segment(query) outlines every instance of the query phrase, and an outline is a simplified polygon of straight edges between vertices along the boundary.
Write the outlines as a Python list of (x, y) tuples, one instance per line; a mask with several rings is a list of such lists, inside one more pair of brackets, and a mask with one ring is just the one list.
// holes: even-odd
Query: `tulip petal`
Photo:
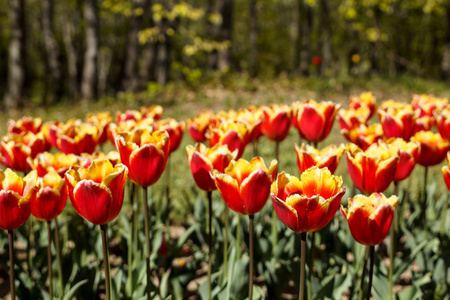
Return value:
[(215, 182), (220, 194), (228, 206), (235, 211), (241, 214), (247, 214), (247, 210), (239, 192), (239, 188), (237, 180), (230, 176), (226, 174), (215, 174)]
[(299, 221), (298, 215), (296, 210), (277, 197), (272, 193), (271, 196), (273, 205), (276, 212), (280, 220), (287, 226), (292, 230), (296, 232), (300, 232)]
[(129, 177), (135, 182), (143, 187), (147, 187), (155, 183), (160, 177), (164, 170), (167, 161), (167, 157), (162, 150), (153, 144), (146, 144), (137, 150), (132, 152), (130, 156), (129, 173)]
[(240, 187), (240, 193), (248, 214), (254, 214), (258, 212), (262, 209), (266, 202), (268, 198), (270, 191), (271, 179), (268, 175), (267, 172), (262, 169), (257, 169), (250, 174), (242, 183)]

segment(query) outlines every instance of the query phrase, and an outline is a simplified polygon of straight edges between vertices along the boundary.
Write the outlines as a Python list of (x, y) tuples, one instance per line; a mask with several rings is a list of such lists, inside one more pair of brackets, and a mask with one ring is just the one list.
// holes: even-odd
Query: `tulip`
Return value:
[(422, 116), (424, 117), (417, 118), (415, 122), (413, 134), (414, 136), (417, 132), (424, 131), (431, 131), (434, 126), (436, 122), (434, 118), (435, 117), (426, 116)]
[(39, 177), (44, 177), (48, 173), (52, 171), (56, 171), (62, 178), (64, 176), (65, 172), (73, 166), (80, 164), (80, 158), (73, 154), (56, 153), (54, 154), (48, 152), (44, 152), (39, 154), (33, 159), (29, 158), (28, 163), (33, 167), (31, 168), (37, 171)]
[(209, 140), (209, 144), (211, 148), (217, 144), (223, 145), (227, 145), (230, 151), (238, 150), (237, 158), (241, 157), (247, 144), (249, 140), (249, 131), (248, 127), (244, 123), (236, 121), (225, 121), (221, 123), (216, 127), (212, 127), (210, 124)]
[(121, 163), (120, 153), (116, 151), (111, 151), (106, 154), (102, 152), (96, 152), (92, 154), (82, 153), (80, 157), (81, 157), (81, 160), (80, 165), (84, 168), (86, 168), (90, 166), (94, 160), (102, 159), (106, 159), (110, 161), (113, 166), (114, 166)]
[(327, 102), (317, 102), (313, 100), (307, 100), (302, 103), (296, 101), (293, 105), (294, 125), (299, 131), (300, 136), (308, 141), (316, 143), (322, 141), (327, 137), (331, 130), (336, 114), (340, 107), (340, 105), (329, 101)]
[(350, 142), (355, 144), (362, 149), (365, 150), (371, 145), (375, 143), (380, 139), (384, 139), (384, 135), (382, 127), (378, 122), (374, 124), (369, 126), (362, 124), (358, 125), (350, 130), (345, 129), (341, 130), (341, 134)]
[(94, 114), (89, 112), (86, 116), (86, 120), (85, 118), (86, 123), (91, 124), (97, 127), (98, 129), (98, 136), (97, 143), (101, 145), (102, 144), (104, 144), (107, 140), (107, 135), (109, 124), (111, 124), (113, 119), (112, 118), (111, 114), (108, 112), (98, 112)]
[(192, 139), (197, 142), (204, 142), (207, 138), (206, 136), (208, 131), (211, 118), (213, 114), (211, 111), (206, 111), (201, 113), (195, 117), (187, 120), (188, 130), (189, 133)]
[(128, 172), (126, 166), (119, 164), (113, 167), (109, 160), (95, 160), (88, 168), (84, 168), (76, 166), (70, 169), (65, 175), (70, 200), (75, 210), (80, 216), (94, 224), (100, 225), (101, 231), (105, 272), (105, 283), (106, 299), (110, 300), (110, 277), (107, 233), (107, 224), (116, 218), (122, 208), (124, 195), (124, 187)]
[(308, 169), (313, 166), (317, 166), (319, 168), (327, 168), (333, 175), (337, 168), (339, 161), (345, 150), (345, 146), (342, 144), (339, 146), (331, 145), (321, 150), (319, 150), (311, 146), (304, 144), (300, 146), (295, 145), (295, 149), (297, 156), (297, 163), (300, 173), (304, 172)]
[(340, 109), (338, 112), (338, 123), (341, 130), (346, 129), (346, 130), (350, 130), (356, 126), (360, 125), (361, 124), (367, 125), (371, 112), (369, 108), (364, 106), (363, 106), (356, 109), (346, 109), (348, 110)]
[(56, 218), (63, 210), (65, 206), (67, 198), (67, 192), (65, 180), (55, 171), (52, 171), (40, 178), (40, 188), (36, 195), (36, 199), (32, 202), (31, 209), (32, 214), (38, 219), (41, 220), (50, 221)]
[(386, 143), (388, 150), (392, 156), (398, 154), (399, 158), (396, 170), (394, 177), (394, 182), (398, 182), (404, 180), (410, 175), (414, 168), (418, 160), (421, 150), (420, 143), (416, 142), (407, 142), (401, 138), (391, 138), (386, 141)]
[(0, 228), (8, 231), (10, 263), (10, 287), (11, 299), (15, 299), (15, 294), (14, 253), (14, 230), (23, 225), (29, 217), (31, 213), (31, 203), (34, 201), (38, 187), (37, 174), (35, 170), (31, 172), (23, 178), (22, 178), (10, 169), (5, 170), (7, 171), (0, 171)]
[(300, 288), (299, 299), (303, 299), (304, 293), (305, 264), (306, 244), (306, 232), (314, 232), (319, 230), (326, 226), (332, 219), (335, 215), (342, 197), (345, 193), (345, 188), (342, 187), (342, 178), (332, 175), (330, 171), (326, 168), (321, 169), (316, 167), (312, 167), (301, 174), (300, 179), (282, 172), (271, 186), (271, 196), (274, 208), (277, 214), (284, 224), (294, 231), (301, 233), (301, 259)]
[(415, 124), (417, 116), (411, 105), (408, 104), (398, 103), (391, 100), (383, 103), (378, 111), (378, 115), (385, 135), (388, 138), (394, 138), (399, 137), (405, 140), (409, 140), (413, 133), (415, 128)]
[(372, 92), (364, 92), (357, 96), (351, 96), (349, 100), (349, 109), (351, 109), (355, 110), (361, 107), (367, 107), (370, 111), (369, 119), (373, 116), (376, 110), (376, 97), (373, 96)]
[(364, 152), (360, 148), (353, 144), (348, 144), (346, 153), (348, 169), (351, 178), (355, 186), (364, 193), (369, 194), (376, 192), (380, 193), (386, 190), (394, 179), (395, 174), (399, 157), (397, 154), (393, 155), (390, 153), (385, 144), (381, 143), (379, 144), (374, 144), (371, 146)]
[(155, 183), (160, 177), (164, 170), (169, 153), (170, 145), (169, 134), (165, 131), (157, 131), (150, 133), (144, 129), (137, 129), (129, 133), (125, 132), (117, 133), (116, 138), (116, 145), (120, 155), (123, 164), (128, 167), (130, 180), (143, 187), (147, 187)]
[(261, 109), (252, 106), (247, 108), (239, 110), (234, 118), (236, 120), (243, 123), (247, 126), (248, 134), (248, 138), (247, 143), (255, 141), (262, 135), (261, 127), (262, 125), (262, 121), (263, 117)]
[[(232, 160), (228, 167), (221, 173), (216, 170), (212, 171), (217, 188), (225, 202), (230, 208), (240, 214), (249, 215), (249, 254), (250, 258), (249, 267), (249, 299), (252, 299), (253, 289), (253, 236), (254, 232), (253, 228), (254, 214), (260, 211), (266, 203), (270, 190), (270, 186), (275, 177), (277, 169), (277, 161), (273, 160), (268, 170), (261, 157), (255, 157), (249, 162), (243, 159), (239, 159), (238, 161)], [(240, 248), (240, 238), (237, 238), (237, 244)]]
[(61, 127), (54, 125), (50, 125), (49, 130), (50, 139), (55, 147), (66, 154), (74, 154), (79, 155), (82, 153), (93, 153), (97, 145), (99, 137), (99, 131), (97, 127), (87, 123), (84, 123), (79, 120), (69, 120), (66, 124), (60, 125)]
[[(442, 171), (445, 183), (449, 191), (450, 191), (450, 152), (447, 152), (447, 165), (442, 167)], [(441, 230), (440, 234), (442, 238), (445, 234), (447, 209), (448, 209), (448, 196), (447, 199), (445, 203), (443, 214), (442, 213)]]
[(438, 112), (436, 112), (435, 117), (438, 131), (443, 138), (449, 141), (450, 141), (450, 106), (448, 105), (442, 109)]
[(434, 133), (427, 131), (422, 131), (415, 134), (411, 139), (412, 140), (420, 143), (421, 150), (420, 155), (418, 159), (419, 164), (426, 167), (435, 165), (441, 163), (444, 159), (448, 150), (450, 150), (450, 145), (449, 141), (444, 140), (439, 133)]
[(142, 115), (139, 111), (133, 110), (127, 110), (126, 112), (122, 113), (118, 111), (116, 113), (116, 121), (118, 124), (131, 120), (136, 122), (142, 119)]
[(16, 121), (12, 120), (9, 120), (7, 124), (7, 129), (9, 133), (14, 133), (19, 134), (23, 132), (31, 132), (35, 134), (36, 134), (41, 130), (43, 123), (41, 118), (33, 118), (29, 116), (26, 116)]
[(169, 135), (170, 143), (170, 153), (176, 150), (179, 146), (181, 142), (184, 132), (185, 127), (185, 123), (183, 122), (178, 122), (174, 119), (168, 118), (155, 123), (155, 130), (167, 131)]
[(261, 126), (261, 130), (262, 134), (266, 136), (269, 140), (277, 142), (281, 142), (285, 139), (289, 132), (291, 120), (291, 108), (285, 105), (272, 105), (270, 106), (266, 106), (262, 108), (263, 116), (263, 121)]
[(153, 105), (149, 107), (141, 107), (140, 111), (144, 119), (151, 119), (155, 121), (157, 121), (161, 119), (163, 115), (163, 107), (159, 105)]
[(17, 171), (26, 172), (30, 171), (31, 167), (26, 159), (31, 158), (35, 158), (40, 153), (46, 151), (48, 145), (45, 140), (42, 133), (34, 134), (31, 132), (24, 132), (20, 134), (11, 133), (4, 137), (0, 142), (1, 160), (2, 164), (9, 168), (13, 169)]
[(418, 115), (421, 117), (426, 116), (433, 117), (436, 110), (439, 110), (447, 104), (448, 104), (448, 100), (444, 98), (445, 99), (438, 98), (432, 95), (429, 95), (424, 94), (420, 95), (413, 95), (411, 101), (413, 108), (419, 110), (420, 114)]
[(220, 145), (218, 144), (211, 148), (209, 148), (198, 142), (195, 147), (190, 145), (186, 146), (186, 151), (189, 163), (195, 182), (202, 190), (211, 191), (216, 189), (215, 183), (211, 171), (214, 169), (222, 174), (231, 161), (237, 155), (237, 151), (231, 152), (226, 145)]

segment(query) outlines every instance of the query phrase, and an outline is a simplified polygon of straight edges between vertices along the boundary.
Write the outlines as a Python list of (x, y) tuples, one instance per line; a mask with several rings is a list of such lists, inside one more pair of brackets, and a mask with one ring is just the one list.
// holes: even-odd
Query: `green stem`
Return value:
[(53, 299), (53, 294), (52, 267), (52, 259), (51, 250), (52, 236), (51, 225), (51, 221), (47, 221), (48, 244), (47, 251), (48, 249), (48, 269), (49, 289), (49, 293), (50, 299)]
[(248, 299), (251, 300), (253, 299), (252, 294), (253, 296), (254, 270), (254, 244), (253, 246), (254, 240), (254, 215), (249, 215), (249, 254), (250, 258), (249, 267), (249, 295)]
[(208, 244), (209, 252), (208, 271), (208, 275), (207, 273), (208, 279), (208, 299), (212, 299), (211, 296), (211, 284), (212, 264), (212, 212), (212, 191), (208, 191), (207, 193), (208, 203)]
[(134, 210), (134, 202), (135, 186), (133, 182), (129, 181), (129, 186), (130, 192), (129, 197), (131, 209), (131, 214), (130, 221), (131, 227), (129, 232), (128, 233), (128, 239), (127, 243), (128, 251), (127, 262), (128, 266), (127, 287), (127, 296), (131, 296), (132, 292), (132, 286), (133, 262), (133, 236), (135, 223), (134, 220), (135, 211)]
[(426, 211), (427, 199), (427, 185), (428, 171), (428, 167), (425, 167), (424, 176), (423, 194), (422, 207), (422, 213), (424, 230), (425, 240), (427, 237), (428, 232), (427, 223)]
[(110, 268), (109, 264), (108, 245), (107, 228), (107, 224), (102, 224), (104, 225), (100, 225), (102, 241), (103, 251), (103, 256), (105, 272), (105, 286), (106, 300), (110, 300), (111, 298), (110, 285), (111, 281), (110, 280)]
[(446, 201), (444, 207), (444, 209), (441, 224), (441, 229), (440, 233), (441, 239), (445, 236), (446, 223), (446, 219), (448, 207), (448, 198), (447, 196)]
[(62, 266), (61, 251), (59, 237), (59, 227), (58, 222), (56, 217), (55, 220), (55, 233), (54, 240), (55, 244), (56, 254), (57, 261), (59, 282), (60, 294), (60, 298), (62, 298), (64, 294), (64, 286), (63, 277)]
[[(278, 239), (278, 234), (277, 227), (278, 217), (275, 210), (272, 210), (272, 255), (274, 256), (276, 250)], [(279, 165), (279, 143), (277, 140), (275, 143), (275, 157), (278, 162), (278, 167)]]
[(15, 281), (14, 283), (15, 278), (15, 274), (14, 267), (15, 263), (14, 261), (15, 257), (14, 248), (14, 231), (12, 230), (8, 230), (9, 245), (10, 265), (10, 287), (11, 299), (15, 299)]
[(139, 197), (139, 195), (138, 197), (139, 191), (137, 186), (134, 182), (133, 184), (135, 192), (133, 207), (133, 221), (132, 219), (133, 227), (133, 248), (135, 252), (133, 253), (137, 253), (139, 248), (139, 212), (139, 200), (138, 202)]
[[(389, 284), (390, 288), (389, 290), (390, 300), (394, 299), (393, 286), (394, 282), (393, 281), (394, 265), (395, 243), (395, 231), (397, 219), (397, 207), (394, 211), (394, 213), (393, 218), (390, 230), (390, 242), (389, 257), (390, 261), (389, 270)], [(394, 188), (393, 195), (398, 196), (399, 182), (395, 181), (394, 184)]]
[(306, 257), (305, 259), (306, 253), (306, 232), (302, 232), (301, 235), (301, 264), (300, 273), (299, 300), (303, 300), (304, 298), (305, 275), (305, 269)]
[(311, 295), (312, 283), (312, 278), (314, 274), (314, 268), (315, 248), (315, 232), (312, 232), (311, 239), (311, 244), (309, 264), (308, 281), (308, 299), (312, 299)]
[(150, 265), (150, 255), (151, 249), (150, 245), (149, 228), (149, 218), (148, 195), (148, 191), (147, 187), (143, 187), (143, 191), (144, 191), (143, 195), (144, 213), (144, 229), (145, 233), (146, 253), (146, 266), (147, 282), (146, 289), (147, 295), (147, 299), (150, 300), (151, 296), (150, 295), (150, 278), (151, 274)]
[(369, 281), (367, 297), (367, 298), (365, 299), (370, 300), (371, 296), (371, 292), (373, 276), (374, 260), (374, 246), (370, 246), (370, 264), (369, 277)]
[(237, 214), (237, 225), (236, 242), (236, 259), (237, 261), (240, 260), (241, 254), (241, 225), (240, 216), (241, 215)]
[(225, 205), (225, 221), (224, 232), (225, 230), (224, 237), (224, 247), (223, 258), (224, 270), (223, 281), (224, 283), (227, 279), (227, 268), (228, 262), (227, 264), (228, 258), (228, 237), (229, 217), (229, 209), (228, 205)]
[(364, 286), (364, 282), (366, 273), (366, 269), (368, 258), (369, 258), (370, 246), (366, 246), (366, 250), (364, 260), (363, 267), (360, 284), (360, 289), (359, 293), (358, 298), (360, 300), (363, 298)]
[(31, 237), (33, 229), (32, 218), (29, 218), (28, 221), (27, 243), (26, 254), (27, 252), (27, 267), (29, 274), (30, 277), (33, 281), (34, 275), (33, 277), (32, 266), (31, 247)]
[(258, 140), (260, 139), (255, 139), (254, 141), (253, 139), (252, 145), (253, 151), (253, 155), (254, 157), (258, 156)]

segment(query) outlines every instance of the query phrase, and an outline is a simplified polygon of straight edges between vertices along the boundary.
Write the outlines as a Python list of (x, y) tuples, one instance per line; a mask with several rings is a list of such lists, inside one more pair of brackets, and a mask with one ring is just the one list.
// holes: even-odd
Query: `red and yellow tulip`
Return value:
[(343, 183), (342, 178), (332, 175), (328, 169), (322, 168), (312, 167), (301, 174), (300, 179), (282, 172), (278, 175), (277, 180), (271, 185), (271, 196), (274, 208), (280, 220), (292, 230), (296, 232), (314, 232), (322, 229), (331, 221), (339, 207), (340, 202), (345, 192), (345, 188), (341, 186)]
[(388, 149), (392, 156), (398, 154), (399, 158), (394, 178), (394, 181), (397, 182), (401, 181), (405, 179), (410, 175), (414, 168), (417, 163), (421, 150), (419, 142), (410, 141), (412, 142), (407, 142), (401, 138), (390, 138), (386, 142)]
[(356, 109), (346, 109), (348, 110), (340, 109), (338, 112), (338, 123), (341, 130), (345, 129), (346, 130), (350, 130), (355, 127), (361, 124), (367, 125), (367, 123), (371, 115), (371, 110), (367, 107), (363, 106)]
[(18, 120), (9, 120), (7, 124), (7, 129), (9, 133), (14, 133), (19, 134), (23, 132), (31, 132), (35, 134), (36, 134), (41, 130), (43, 123), (42, 119), (40, 118), (33, 118), (29, 116), (25, 116)]
[(169, 134), (170, 142), (170, 153), (178, 149), (179, 146), (183, 137), (184, 132), (185, 128), (185, 123), (183, 122), (178, 122), (174, 119), (169, 118), (162, 120), (155, 123), (154, 129), (157, 130), (165, 131)]
[(444, 180), (449, 191), (450, 191), (450, 152), (447, 152), (447, 165), (442, 167), (442, 171), (444, 179)]
[(58, 152), (54, 154), (48, 152), (44, 152), (37, 155), (36, 159), (28, 159), (29, 164), (31, 165), (33, 169), (37, 171), (39, 177), (44, 177), (48, 173), (52, 171), (56, 171), (62, 178), (66, 171), (72, 167), (76, 165), (80, 164), (80, 158), (73, 154), (66, 154)]
[(404, 103), (396, 102), (392, 101), (394, 100), (384, 101), (383, 103), (378, 111), (378, 115), (385, 135), (388, 138), (402, 138), (407, 141), (408, 141), (414, 132), (417, 115), (413, 109), (411, 105)]
[(435, 117), (437, 128), (441, 136), (445, 139), (449, 141), (450, 141), (450, 106), (448, 105), (447, 105), (438, 112), (436, 112)]
[(421, 151), (418, 159), (418, 163), (423, 166), (432, 166), (441, 163), (444, 159), (447, 153), (450, 149), (450, 142), (443, 139), (439, 133), (435, 133), (428, 131), (422, 131), (415, 134), (411, 139), (413, 141), (420, 142)]
[(369, 119), (373, 116), (376, 110), (376, 97), (371, 93), (373, 92), (364, 92), (357, 96), (351, 96), (349, 100), (349, 109), (351, 109), (355, 110), (361, 107), (365, 107), (369, 109), (370, 111)]
[(238, 150), (237, 158), (241, 157), (249, 140), (249, 130), (246, 124), (238, 121), (227, 121), (223, 120), (216, 127), (210, 126), (209, 135), (209, 144), (211, 148), (217, 144), (223, 145), (227, 145), (230, 151)]
[(284, 140), (288, 134), (290, 128), (292, 115), (292, 111), (290, 107), (286, 105), (272, 105), (270, 106), (266, 106), (261, 109), (263, 114), (263, 120), (261, 126), (261, 130), (262, 134), (272, 141), (280, 142)]
[(358, 195), (348, 200), (348, 210), (341, 206), (341, 212), (347, 221), (353, 238), (358, 242), (364, 245), (373, 246), (379, 244), (384, 240), (388, 233), (394, 216), (394, 210), (397, 204), (398, 200), (397, 196), (393, 196), (386, 198), (382, 193), (372, 193), (370, 196)]
[(149, 107), (144, 107), (146, 106), (141, 107), (140, 111), (142, 115), (142, 118), (147, 119), (151, 119), (155, 121), (157, 121), (161, 119), (163, 115), (164, 111), (162, 106), (158, 105), (152, 105)]
[(355, 144), (362, 149), (365, 150), (371, 145), (375, 143), (380, 139), (384, 139), (385, 138), (382, 126), (378, 123), (368, 126), (362, 124), (358, 125), (353, 128), (349, 130), (345, 129), (341, 130), (341, 134), (350, 142)]
[(246, 215), (253, 215), (261, 210), (265, 204), (268, 198), (271, 184), (275, 178), (277, 167), (277, 161), (273, 160), (269, 168), (266, 167), (261, 157), (255, 157), (249, 162), (243, 159), (236, 161), (232, 160), (228, 167), (221, 173), (218, 171), (212, 171), (216, 186), (225, 202), (233, 210), (238, 213)]
[(114, 220), (122, 208), (124, 195), (124, 186), (127, 176), (127, 169), (124, 165), (120, 164), (113, 167), (109, 160), (95, 160), (88, 168), (84, 168), (76, 166), (67, 171), (65, 175), (70, 200), (76, 212), (85, 219), (96, 225), (104, 225)]
[(63, 210), (66, 204), (67, 196), (67, 190), (65, 181), (56, 171), (51, 171), (41, 178), (40, 179), (40, 187), (35, 199), (31, 204), (31, 212), (37, 219), (41, 220), (50, 221), (56, 218)]
[(214, 114), (210, 111), (204, 111), (195, 117), (187, 120), (188, 131), (192, 139), (197, 142), (204, 142), (207, 138), (207, 133), (209, 129), (210, 122), (213, 115)]
[(97, 127), (98, 131), (97, 143), (100, 144), (104, 144), (107, 140), (107, 134), (109, 125), (111, 124), (113, 120), (111, 114), (108, 112), (99, 112), (95, 113), (89, 113), (87, 114), (85, 119), (86, 123), (91, 124)]
[(297, 163), (300, 173), (302, 173), (308, 169), (313, 166), (317, 166), (319, 168), (327, 168), (333, 175), (339, 163), (339, 161), (345, 150), (345, 146), (342, 144), (339, 146), (333, 145), (333, 144), (321, 150), (319, 150), (311, 146), (304, 144), (300, 146), (295, 145), (295, 149), (297, 156)]
[(38, 179), (36, 171), (31, 172), (23, 178), (8, 168), (5, 172), (0, 170), (0, 228), (6, 230), (13, 230), (18, 228), (26, 222), (31, 213), (31, 204), (35, 199), (38, 188)]

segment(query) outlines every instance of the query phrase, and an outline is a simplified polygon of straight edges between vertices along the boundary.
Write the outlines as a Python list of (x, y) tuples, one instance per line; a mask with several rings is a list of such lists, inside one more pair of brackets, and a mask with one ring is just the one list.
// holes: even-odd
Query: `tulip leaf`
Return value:
[(378, 272), (377, 274), (380, 275), (376, 277), (374, 273), (373, 280), (372, 293), (375, 299), (376, 300), (380, 300), (389, 299), (389, 282), (388, 278)]
[(123, 276), (123, 272), (122, 269), (118, 269), (116, 273), (111, 279), (111, 293), (112, 299), (117, 300), (121, 299), (121, 289)]
[(63, 300), (68, 300), (73, 299), (71, 298), (75, 296), (75, 294), (79, 288), (83, 285), (88, 282), (88, 279), (86, 279), (78, 282), (74, 285), (67, 291), (62, 299)]
[(163, 275), (161, 281), (159, 289), (160, 291), (160, 296), (165, 299), (168, 295), (169, 289), (169, 278), (171, 271), (171, 269), (168, 269)]

